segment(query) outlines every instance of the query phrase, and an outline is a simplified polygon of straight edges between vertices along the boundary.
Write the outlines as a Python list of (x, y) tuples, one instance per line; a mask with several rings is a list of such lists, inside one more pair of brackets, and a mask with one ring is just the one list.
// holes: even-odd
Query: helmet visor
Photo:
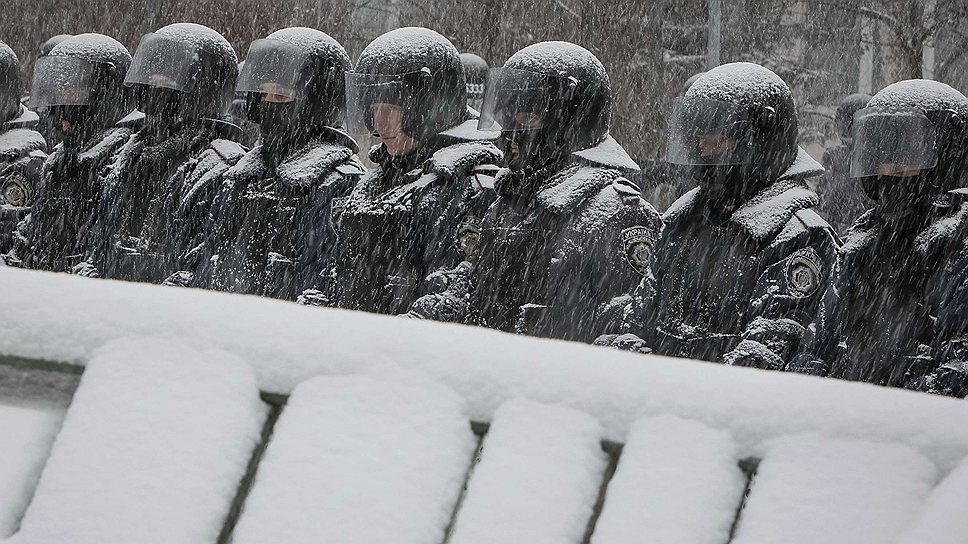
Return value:
[[(347, 127), (353, 134), (374, 133), (374, 116), (381, 112), (388, 112), (387, 115), (392, 116), (398, 109), (400, 114), (413, 108), (419, 98), (417, 94), (421, 78), (430, 77), (429, 72), (414, 72), (398, 75), (370, 74), (347, 72), (345, 76), (346, 85)], [(423, 116), (432, 116), (434, 112), (416, 112)]]
[(478, 128), (485, 131), (515, 131), (539, 129), (545, 124), (553, 91), (554, 83), (548, 75), (534, 72), (509, 68), (494, 68), (490, 72), (483, 101)]
[(302, 77), (308, 58), (304, 51), (295, 46), (274, 39), (261, 39), (252, 42), (236, 86), (236, 91), (260, 93), (277, 97), (282, 101), (306, 99), (308, 81)]
[(176, 90), (182, 92), (191, 92), (194, 87), (195, 72), (198, 58), (193, 48), (183, 42), (175, 40), (159, 34), (149, 33), (143, 37), (136, 51), (125, 79), (124, 84), (129, 86), (137, 84)]
[(82, 59), (64, 56), (48, 56), (39, 58), (35, 64), (29, 104), (31, 109), (37, 109), (52, 106), (63, 106), (90, 105), (93, 83), (94, 64)]
[(688, 98), (680, 97), (674, 101), (669, 131), (669, 137), (666, 158), (669, 163), (692, 166), (699, 165), (735, 165), (744, 164), (752, 160), (750, 150), (752, 139), (752, 132), (748, 109), (733, 103), (705, 98)]
[(907, 110), (887, 112), (866, 108), (854, 115), (854, 132), (855, 138), (850, 171), (851, 176), (856, 178), (883, 175), (891, 176), (917, 173), (924, 169), (930, 169), (937, 165), (938, 155), (939, 133), (934, 123), (921, 112), (916, 110)]

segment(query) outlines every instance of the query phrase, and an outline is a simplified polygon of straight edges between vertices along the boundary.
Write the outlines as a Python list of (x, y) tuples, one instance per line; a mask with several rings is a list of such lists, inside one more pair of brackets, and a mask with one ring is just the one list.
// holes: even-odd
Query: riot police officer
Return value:
[(819, 200), (806, 186), (806, 179), (824, 172), (821, 166), (797, 146), (798, 126), (792, 93), (783, 80), (767, 69), (749, 62), (721, 65), (701, 75), (674, 105), (667, 155), (669, 162), (686, 167), (697, 186), (674, 203), (665, 214), (666, 228), (659, 243), (654, 266), (655, 277), (643, 283), (628, 310), (629, 324), (638, 338), (602, 337), (599, 342), (669, 355), (781, 370), (798, 348), (805, 327), (813, 318), (834, 258), (836, 243), (831, 227), (811, 210)]
[(481, 57), (473, 53), (469, 53), (465, 52), (460, 54), (460, 59), (464, 69), (467, 91), (467, 102), (468, 106), (479, 112), (482, 108), (486, 84), (489, 76), (490, 68), (487, 62)]
[(491, 82), (482, 114), (482, 128), (498, 128), (508, 165), (495, 179), (498, 198), (483, 221), (477, 255), (456, 270), (431, 278), (440, 289), (419, 299), (412, 313), (429, 318), (461, 321), (518, 333), (590, 342), (603, 325), (604, 307), (614, 296), (632, 289), (650, 270), (651, 252), (662, 226), (658, 213), (640, 197), (640, 190), (623, 176), (622, 171), (639, 169), (619, 143), (609, 135), (612, 102), (609, 79), (600, 61), (588, 50), (568, 42), (543, 42), (525, 48), (511, 56)]
[(816, 190), (820, 197), (818, 212), (842, 235), (873, 203), (856, 184), (850, 181), (850, 161), (853, 149), (853, 118), (856, 112), (865, 108), (871, 96), (866, 94), (858, 93), (845, 97), (835, 114), (835, 125), (841, 140), (842, 144), (825, 152), (823, 158), (823, 163), (826, 170), (825, 174), (817, 178)]
[(369, 157), (378, 166), (363, 178), (347, 199), (342, 216), (335, 276), (330, 302), (340, 307), (392, 314), (404, 313), (424, 287), (423, 279), (434, 270), (455, 266), (463, 256), (473, 252), (480, 221), (493, 198), (493, 179), (484, 173), (502, 158), (500, 151), (479, 132), (466, 103), (466, 85), (457, 49), (442, 35), (424, 28), (401, 28), (378, 37), (363, 50), (352, 73), (347, 75), (348, 115), (361, 132), (371, 132), (382, 142), (372, 149)]
[(221, 175), (244, 154), (244, 149), (232, 141), (238, 134), (238, 128), (223, 120), (230, 104), (237, 74), (237, 57), (229, 43), (214, 30), (197, 24), (177, 23), (146, 35), (136, 51), (124, 82), (131, 87), (138, 110), (145, 114), (142, 126), (124, 144), (115, 155), (103, 178), (103, 197), (97, 213), (96, 239), (91, 260), (76, 267), (79, 273), (134, 281), (190, 283), (201, 257), (211, 206)]
[(0, 254), (6, 254), (13, 246), (14, 233), (18, 225), (28, 214), (39, 185), (41, 167), (46, 157), (47, 145), (42, 135), (31, 128), (36, 126), (38, 119), (36, 114), (27, 110), (20, 102), (21, 80), (19, 61), (14, 52), (4, 43), (0, 41)]
[(226, 173), (212, 245), (215, 256), (209, 286), (221, 290), (293, 299), (305, 290), (324, 288), (322, 284), (336, 240), (335, 225), (346, 197), (366, 170), (356, 157), (357, 145), (342, 129), (345, 118), (345, 74), (352, 64), (342, 45), (325, 33), (310, 28), (286, 28), (252, 43), (235, 90), (246, 94), (247, 118), (260, 123), (262, 142)]
[(964, 397), (968, 392), (968, 327), (964, 316), (968, 312), (966, 267), (968, 219), (964, 172), (968, 166), (968, 98), (945, 84), (927, 80), (909, 80), (890, 85), (877, 93), (855, 117), (855, 140), (850, 172), (852, 178), (874, 202), (874, 207), (858, 219), (845, 238), (838, 260), (837, 272), (803, 350), (790, 369), (890, 386), (903, 386)]
[(28, 221), (24, 223), (22, 244), (16, 251), (26, 267), (57, 271), (67, 271), (77, 264), (90, 246), (94, 217), (101, 191), (99, 175), (112, 156), (131, 135), (131, 129), (113, 126), (131, 110), (130, 91), (122, 84), (132, 58), (125, 47), (114, 39), (100, 34), (82, 34), (66, 38), (35, 63), (30, 106), (51, 119), (62, 143), (53, 150), (43, 169), (42, 186)]

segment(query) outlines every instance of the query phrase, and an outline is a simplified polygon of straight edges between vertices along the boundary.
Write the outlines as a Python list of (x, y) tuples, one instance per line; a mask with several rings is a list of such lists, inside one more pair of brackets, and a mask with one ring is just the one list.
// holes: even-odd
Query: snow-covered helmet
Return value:
[[(235, 90), (249, 94), (248, 119), (263, 124), (263, 132), (292, 132), (321, 126), (342, 127), (345, 119), (345, 72), (351, 68), (351, 61), (343, 46), (327, 34), (311, 28), (295, 27), (275, 31), (264, 39), (254, 41), (250, 47)], [(262, 96), (274, 95), (287, 112), (271, 120), (262, 115)]]
[(372, 104), (384, 102), (401, 106), (404, 112), (403, 131), (414, 140), (424, 141), (465, 121), (467, 117), (465, 78), (458, 51), (449, 40), (435, 31), (418, 27), (408, 27), (390, 31), (373, 40), (362, 52), (353, 71), (347, 74), (347, 111), (352, 129), (373, 132)]
[(218, 118), (225, 115), (231, 103), (238, 70), (238, 59), (230, 44), (217, 32), (207, 27), (191, 23), (176, 23), (144, 36), (136, 52), (124, 83), (135, 88), (135, 97), (139, 108), (150, 116), (175, 123), (198, 118)]
[(20, 103), (21, 81), (19, 59), (12, 49), (0, 40), (0, 125), (17, 117), (21, 107)]
[(467, 104), (478, 111), (482, 108), (486, 84), (488, 79), (490, 68), (485, 59), (473, 53), (463, 53), (459, 56), (464, 69), (467, 92)]
[(89, 135), (112, 125), (131, 110), (130, 89), (122, 85), (131, 62), (131, 55), (123, 45), (114, 39), (104, 35), (91, 33), (68, 37), (53, 48), (47, 56), (37, 59), (34, 68), (34, 74), (30, 97), (30, 109), (54, 109), (59, 111), (57, 115), (70, 121), (73, 126), (83, 127), (79, 131)]
[(58, 34), (49, 38), (42, 43), (39, 48), (39, 57), (43, 57), (49, 55), (50, 53), (57, 45), (73, 36), (69, 34)]
[(836, 110), (835, 119), (835, 126), (840, 137), (846, 141), (852, 139), (853, 120), (856, 113), (866, 107), (872, 96), (864, 93), (855, 93), (844, 98)]
[(732, 63), (716, 67), (701, 75), (674, 104), (666, 158), (670, 163), (689, 166), (702, 184), (705, 179), (725, 198), (743, 200), (774, 181), (792, 165), (798, 153), (798, 120), (792, 92), (781, 78), (765, 67), (751, 63)]
[(500, 128), (506, 144), (513, 139), (518, 145), (518, 158), (512, 160), (511, 167), (538, 168), (549, 162), (601, 143), (607, 137), (610, 126), (612, 104), (609, 78), (601, 62), (587, 49), (569, 42), (552, 41), (534, 44), (519, 51), (509, 58), (502, 69), (496, 70), (489, 85), (481, 118), (481, 129)]
[(958, 187), (968, 166), (968, 97), (946, 84), (930, 80), (916, 79), (898, 82), (884, 88), (871, 98), (866, 109), (859, 110), (854, 118), (855, 141), (851, 163), (851, 177), (860, 178), (871, 198), (878, 198), (878, 192), (870, 182), (877, 179), (888, 180), (909, 186), (908, 190), (917, 189), (920, 193), (935, 194)]

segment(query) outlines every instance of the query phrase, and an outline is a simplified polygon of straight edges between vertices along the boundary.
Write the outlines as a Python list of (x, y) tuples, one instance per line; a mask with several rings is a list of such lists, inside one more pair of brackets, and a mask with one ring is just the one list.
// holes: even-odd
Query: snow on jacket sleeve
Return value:
[(832, 278), (832, 271), (836, 258), (837, 239), (828, 224), (811, 210), (798, 211), (772, 245), (781, 250), (771, 254), (774, 260), (759, 277), (748, 311), (749, 322), (739, 344), (722, 358), (728, 364), (778, 370), (784, 369), (800, 350), (800, 345), (808, 326), (813, 322)]

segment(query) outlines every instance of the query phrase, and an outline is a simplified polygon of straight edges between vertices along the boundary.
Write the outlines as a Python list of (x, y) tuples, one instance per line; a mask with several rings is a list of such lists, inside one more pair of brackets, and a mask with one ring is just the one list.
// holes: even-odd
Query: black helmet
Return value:
[(550, 162), (599, 144), (608, 136), (611, 117), (611, 98), (609, 78), (601, 62), (585, 48), (568, 42), (543, 42), (526, 47), (512, 55), (501, 69), (496, 71), (490, 83), (481, 118), (481, 129), (500, 128), (506, 144), (512, 141), (518, 145), (519, 153), (511, 161), (512, 168), (539, 168)]
[(30, 109), (54, 109), (53, 115), (56, 127), (61, 119), (69, 121), (71, 125), (67, 139), (77, 138), (81, 140), (111, 126), (131, 110), (130, 90), (123, 85), (125, 75), (131, 63), (131, 55), (124, 46), (112, 38), (104, 35), (91, 33), (69, 37), (53, 48), (48, 56), (37, 59), (34, 68), (34, 74), (30, 97)]
[(351, 62), (344, 48), (332, 37), (316, 29), (293, 27), (274, 32), (264, 39), (254, 41), (250, 47), (235, 90), (248, 94), (247, 118), (261, 125), (265, 140), (283, 139), (289, 141), (302, 141), (312, 129), (325, 126), (342, 128), (345, 118), (345, 72), (351, 68)]
[(43, 57), (49, 55), (50, 53), (57, 45), (73, 36), (69, 34), (60, 34), (51, 37), (41, 44), (39, 48), (39, 57)]
[(164, 27), (156, 32), (145, 35), (135, 53), (124, 84), (135, 87), (135, 98), (139, 108), (148, 115), (168, 124), (175, 124), (189, 120), (205, 118), (218, 118), (226, 114), (231, 104), (235, 81), (238, 74), (238, 59), (230, 44), (218, 33), (208, 27), (191, 23), (178, 23)]
[(417, 141), (425, 141), (437, 134), (454, 127), (467, 119), (466, 88), (462, 64), (457, 50), (450, 41), (435, 31), (417, 27), (407, 27), (388, 32), (373, 40), (362, 52), (353, 72), (347, 74), (347, 91), (348, 113), (351, 126), (357, 130), (373, 132), (372, 104), (384, 102), (401, 106), (404, 111), (403, 129), (406, 134)]
[(837, 109), (835, 117), (835, 126), (839, 135), (843, 140), (848, 141), (852, 138), (853, 119), (855, 114), (866, 107), (872, 96), (862, 93), (856, 93), (846, 96)]
[(751, 63), (731, 63), (714, 68), (700, 76), (675, 103), (672, 115), (667, 153), (667, 162), (691, 167), (693, 175), (702, 180), (709, 180), (730, 198), (742, 200), (771, 183), (790, 167), (798, 154), (798, 121), (792, 93), (784, 81), (767, 68)]
[[(866, 107), (854, 115), (854, 130), (855, 140), (851, 163), (851, 176), (862, 180), (870, 197), (877, 199), (881, 191), (870, 182), (887, 180), (906, 186), (904, 190), (930, 195), (959, 187), (968, 164), (968, 99), (962, 93), (943, 83), (930, 80), (917, 79), (903, 81), (887, 86), (872, 97)], [(912, 194), (902, 195), (898, 198), (912, 199)]]
[(486, 84), (488, 79), (490, 68), (487, 62), (481, 57), (472, 53), (463, 53), (459, 56), (464, 69), (467, 92), (468, 105), (479, 111), (482, 107)]
[(21, 110), (20, 97), (21, 87), (19, 59), (10, 47), (0, 40), (0, 125), (18, 117)]

